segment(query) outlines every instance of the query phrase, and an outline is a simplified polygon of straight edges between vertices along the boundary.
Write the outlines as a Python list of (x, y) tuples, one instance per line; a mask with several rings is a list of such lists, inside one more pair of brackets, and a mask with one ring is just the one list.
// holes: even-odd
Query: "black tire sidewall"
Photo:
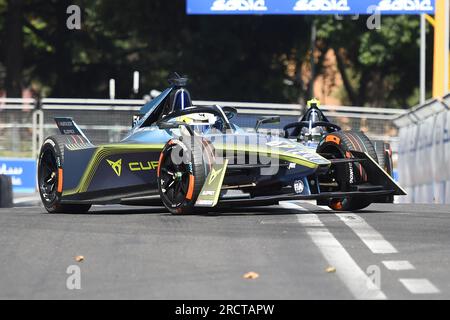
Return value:
[[(336, 148), (341, 154), (345, 158), (349, 156), (346, 152), (355, 151), (368, 153), (374, 160), (378, 162), (378, 157), (371, 141), (362, 132), (346, 131), (341, 131), (339, 132), (331, 133), (324, 137), (317, 149), (317, 153), (322, 153), (327, 150), (328, 147)], [(364, 182), (366, 178), (365, 171), (361, 164), (350, 164), (348, 165), (343, 165), (338, 175), (342, 190), (339, 191), (348, 191), (348, 187), (353, 184), (360, 182)], [(339, 200), (340, 199), (330, 199), (330, 208), (337, 211), (354, 211), (364, 209), (372, 203), (372, 199), (365, 197), (352, 197)], [(337, 139), (329, 138), (327, 137), (337, 137)]]
[(49, 202), (43, 197), (40, 184), (41, 173), (42, 165), (41, 161), (45, 153), (49, 150), (55, 158), (57, 166), (57, 184), (60, 178), (59, 175), (60, 169), (62, 169), (63, 162), (62, 155), (58, 141), (51, 137), (46, 139), (41, 149), (38, 162), (38, 186), (40, 195), (42, 202), (49, 213), (54, 213), (58, 211), (61, 205), (62, 192), (56, 191), (56, 195), (55, 199), (51, 202)]
[[(323, 153), (323, 151), (330, 147), (337, 149), (340, 153), (343, 158), (350, 156), (346, 153), (352, 151), (368, 152), (372, 158), (374, 155), (373, 151), (369, 153), (367, 147), (362, 147), (355, 143), (351, 144), (348, 140), (349, 139), (348, 135), (352, 135), (356, 133), (351, 131), (343, 132), (333, 133), (326, 136), (319, 145), (317, 151), (319, 153)], [(340, 170), (339, 175), (341, 179), (341, 183), (345, 189), (351, 184), (362, 181), (364, 177), (360, 174), (360, 170), (358, 169), (357, 164), (349, 164), (347, 165), (342, 165), (342, 170)], [(335, 139), (335, 141), (331, 140), (327, 141), (327, 137), (331, 137), (336, 137), (340, 140), (338, 144)], [(374, 160), (377, 161), (378, 158), (375, 156)], [(362, 135), (362, 133), (357, 133), (355, 134)], [(363, 174), (364, 176), (364, 169)]]
[[(168, 142), (161, 152), (160, 165), (161, 167), (167, 157), (170, 157), (171, 150), (176, 146), (183, 148), (184, 152), (189, 152), (189, 163), (187, 163), (188, 173), (194, 177), (194, 185), (192, 186), (193, 192), (191, 199), (185, 198), (180, 204), (173, 204), (162, 191), (161, 180), (160, 176), (157, 178), (159, 194), (164, 205), (173, 215), (182, 215), (191, 214), (195, 211), (193, 210), (199, 194), (209, 172), (208, 167), (209, 166), (205, 159), (204, 149), (204, 145), (201, 139), (187, 137), (187, 139), (174, 139)], [(192, 139), (192, 141), (182, 141)]]

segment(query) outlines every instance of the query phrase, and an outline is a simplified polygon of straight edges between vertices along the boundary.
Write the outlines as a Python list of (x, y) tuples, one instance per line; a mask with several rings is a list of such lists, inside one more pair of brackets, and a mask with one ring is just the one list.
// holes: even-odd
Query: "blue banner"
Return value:
[(36, 160), (32, 159), (16, 159), (0, 158), (0, 175), (4, 175), (11, 176), (13, 185), (13, 191), (17, 193), (34, 193), (36, 190), (36, 168), (37, 170)]
[(433, 14), (435, 10), (435, 0), (187, 0), (187, 13), (191, 15), (199, 14), (206, 15), (252, 15), (256, 14), (261, 15), (267, 14), (274, 15), (322, 15), (326, 14), (333, 15), (344, 15), (373, 14), (376, 12), (393, 15), (405, 14), (414, 15), (424, 13)]

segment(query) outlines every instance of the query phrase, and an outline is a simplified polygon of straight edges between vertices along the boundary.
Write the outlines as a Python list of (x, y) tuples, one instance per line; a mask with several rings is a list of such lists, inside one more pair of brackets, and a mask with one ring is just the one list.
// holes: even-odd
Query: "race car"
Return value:
[[(122, 141), (114, 144), (93, 145), (72, 118), (55, 118), (60, 134), (46, 139), (41, 149), (38, 167), (38, 183), (42, 201), (48, 213), (85, 213), (94, 205), (118, 204), (146, 206), (163, 205), (173, 214), (191, 214), (208, 212), (217, 207), (272, 205), (284, 200), (313, 200), (339, 211), (362, 209), (389, 196), (407, 194), (378, 164), (370, 141), (361, 134), (338, 132), (325, 135), (317, 149), (282, 137), (247, 132), (232, 122), (237, 113), (235, 108), (215, 106), (194, 106), (186, 87), (187, 79), (177, 75), (170, 80), (170, 87), (159, 96), (144, 106), (135, 120), (134, 126)], [(335, 147), (342, 144), (352, 145), (345, 153), (337, 152)], [(259, 119), (258, 125), (276, 121), (274, 117)]]
[[(345, 154), (350, 151), (356, 149), (360, 151), (367, 152), (373, 159), (377, 161), (380, 166), (389, 176), (393, 177), (393, 167), (392, 150), (390, 144), (383, 141), (370, 141), (362, 132), (343, 132), (339, 126), (331, 122), (320, 109), (320, 101), (315, 98), (307, 102), (308, 110), (299, 122), (291, 123), (284, 127), (285, 138), (297, 141), (317, 150), (320, 153), (326, 152), (325, 148), (333, 148), (333, 152), (340, 154)], [(336, 136), (345, 136), (346, 140), (340, 137), (334, 148), (328, 144), (323, 144), (324, 138), (328, 135), (333, 133)], [(390, 203), (394, 202), (394, 196), (388, 196), (385, 202)]]

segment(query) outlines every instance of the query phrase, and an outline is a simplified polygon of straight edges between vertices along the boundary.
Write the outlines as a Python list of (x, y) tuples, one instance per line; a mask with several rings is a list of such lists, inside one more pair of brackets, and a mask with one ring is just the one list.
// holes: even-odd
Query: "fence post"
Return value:
[(32, 123), (32, 157), (36, 159), (37, 159), (39, 155), (40, 147), (43, 143), (44, 127), (44, 114), (42, 110), (36, 110), (33, 112)]

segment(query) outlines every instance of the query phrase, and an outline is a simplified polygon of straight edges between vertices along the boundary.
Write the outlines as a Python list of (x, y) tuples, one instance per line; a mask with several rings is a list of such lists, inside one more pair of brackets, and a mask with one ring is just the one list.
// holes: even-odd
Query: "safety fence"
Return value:
[[(55, 99), (49, 98), (38, 101), (31, 99), (0, 99), (0, 158), (25, 158), (32, 159), (37, 157), (40, 146), (45, 138), (58, 133), (54, 120), (55, 117), (72, 117), (93, 143), (108, 143), (120, 141), (131, 128), (133, 116), (137, 114), (146, 101), (142, 100), (67, 99)], [(322, 106), (321, 108), (330, 120), (341, 126), (345, 130), (360, 130), (366, 133), (371, 139), (390, 142), (395, 153), (398, 144), (397, 129), (392, 120), (404, 113), (404, 110), (360, 107), (332, 106)], [(289, 123), (298, 121), (305, 110), (303, 106), (290, 104), (272, 104), (208, 101), (193, 101), (194, 105), (200, 106), (215, 105), (236, 107), (238, 114), (232, 121), (248, 131), (253, 130), (257, 119), (262, 116), (281, 116), (281, 124), (264, 127), (262, 131), (266, 129), (277, 130), (281, 133), (284, 126)]]
[(399, 147), (398, 151), (399, 157), (398, 162), (399, 181), (409, 194), (399, 201), (410, 203), (427, 203), (450, 204), (450, 94), (440, 99), (431, 100), (410, 110), (410, 111), (393, 121), (399, 128)]

